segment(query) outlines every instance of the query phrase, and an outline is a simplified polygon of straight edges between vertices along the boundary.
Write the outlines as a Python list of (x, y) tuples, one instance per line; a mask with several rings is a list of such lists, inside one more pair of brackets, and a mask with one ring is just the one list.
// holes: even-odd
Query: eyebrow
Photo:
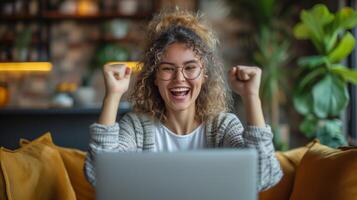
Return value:
[[(188, 60), (190, 61), (186, 61), (182, 64), (186, 65), (192, 63), (198, 63), (198, 61), (196, 60)], [(166, 64), (176, 66), (176, 64), (171, 62), (161, 62), (158, 64), (162, 65), (160, 64)]]

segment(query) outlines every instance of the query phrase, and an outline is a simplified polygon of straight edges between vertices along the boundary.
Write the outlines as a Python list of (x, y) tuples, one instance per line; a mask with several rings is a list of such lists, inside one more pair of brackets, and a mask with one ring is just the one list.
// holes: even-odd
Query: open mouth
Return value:
[(170, 89), (171, 94), (176, 97), (180, 97), (188, 95), (190, 91), (190, 88), (182, 87), (178, 88), (174, 88)]

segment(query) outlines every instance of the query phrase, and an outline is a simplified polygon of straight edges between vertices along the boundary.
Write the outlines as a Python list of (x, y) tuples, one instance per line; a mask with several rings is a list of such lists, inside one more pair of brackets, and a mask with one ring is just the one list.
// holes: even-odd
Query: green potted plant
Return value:
[(280, 110), (284, 103), (284, 100), (288, 89), (286, 65), (291, 56), (289, 50), (290, 44), (287, 39), (283, 37), (279, 37), (280, 33), (270, 28), (265, 28), (260, 31), (256, 41), (257, 49), (254, 53), (254, 60), (257, 64), (257, 65), (262, 67), (264, 71), (261, 86), (262, 88), (261, 93), (262, 97), (266, 103), (264, 107), (268, 114), (274, 134), (274, 144), (277, 150), (288, 150), (288, 144), (282, 140), (280, 129)]
[(333, 147), (344, 145), (347, 143), (342, 131), (342, 123), (340, 116), (348, 104), (349, 100), (349, 95), (347, 89), (347, 83), (357, 84), (357, 71), (348, 68), (340, 63), (352, 52), (355, 45), (355, 40), (352, 34), (346, 30), (353, 28), (357, 23), (357, 13), (352, 9), (347, 7), (342, 9), (335, 13), (331, 13), (326, 6), (322, 4), (318, 4), (309, 10), (303, 10), (300, 14), (301, 21), (294, 26), (294, 36), (298, 39), (310, 40), (316, 49), (317, 54), (311, 56), (303, 57), (298, 60), (299, 68), (299, 77), (301, 77), (294, 92), (294, 105), (297, 111), (303, 115), (304, 119), (300, 126), (300, 130), (309, 138), (315, 137), (319, 139), (321, 143)]
[(231, 6), (234, 15), (241, 19), (246, 20), (254, 27), (251, 35), (255, 38), (251, 38), (246, 41), (255, 41), (248, 46), (253, 47), (251, 55), (252, 55), (251, 61), (263, 69), (261, 88), (261, 94), (263, 101), (263, 107), (268, 116), (269, 123), (270, 123), (274, 133), (274, 145), (277, 150), (288, 150), (288, 143), (281, 138), (283, 138), (280, 130), (281, 122), (281, 110), (284, 104), (284, 100), (289, 90), (288, 88), (286, 67), (289, 60), (292, 57), (289, 50), (291, 37), (289, 37), (289, 31), (290, 27), (286, 25), (289, 17), (286, 17), (290, 8), (283, 8), (280, 1), (272, 0), (258, 0), (254, 1), (248, 0), (226, 0)]

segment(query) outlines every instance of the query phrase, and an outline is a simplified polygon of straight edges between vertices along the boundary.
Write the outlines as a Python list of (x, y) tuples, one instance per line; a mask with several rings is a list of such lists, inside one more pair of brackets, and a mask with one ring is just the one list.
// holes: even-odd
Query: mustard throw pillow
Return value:
[(84, 175), (84, 163), (86, 154), (84, 152), (77, 150), (68, 148), (58, 147), (57, 147), (60, 152), (61, 156), (63, 160), (68, 174), (73, 188), (76, 194), (77, 200), (90, 200), (95, 199), (95, 191), (93, 187), (92, 187), (86, 179)]
[(11, 200), (46, 200), (50, 199), (53, 200), (57, 199), (62, 200), (71, 200), (76, 198), (67, 173), (60, 154), (56, 149), (48, 145), (53, 143), (49, 134), (45, 134), (45, 135), (33, 141), (27, 145), (18, 149), (19, 150), (12, 151), (1, 147), (1, 158), (0, 156), (1, 168), (3, 173), (6, 186), (7, 197)]
[(356, 200), (357, 196), (357, 147), (346, 150), (334, 149), (315, 142), (306, 153), (301, 162), (297, 170), (295, 180), (293, 191), (291, 198), (293, 200), (302, 200), (300, 199), (309, 200), (323, 199), (334, 200)]
[[(0, 199), (3, 200), (7, 200), (6, 189), (5, 182), (1, 167), (0, 168)], [(1, 150), (0, 152), (0, 160), (1, 158)]]
[[(70, 180), (76, 196), (77, 200), (90, 200), (95, 199), (95, 191), (94, 189), (85, 178), (83, 168), (84, 168), (84, 164), (86, 153), (82, 151), (75, 149), (70, 148), (60, 147), (54, 144), (51, 139), (50, 145), (57, 149), (60, 153)], [(25, 139), (20, 139), (20, 146), (25, 146), (31, 142)]]
[(272, 200), (289, 199), (290, 196), (292, 191), (293, 187), (294, 180), (297, 167), (299, 165), (300, 161), (307, 150), (307, 147), (301, 147), (289, 151), (283, 152), (276, 152), (276, 156), (279, 162), (283, 172), (283, 176), (279, 183), (277, 184), (273, 187), (265, 191), (259, 193), (259, 199), (262, 200)]

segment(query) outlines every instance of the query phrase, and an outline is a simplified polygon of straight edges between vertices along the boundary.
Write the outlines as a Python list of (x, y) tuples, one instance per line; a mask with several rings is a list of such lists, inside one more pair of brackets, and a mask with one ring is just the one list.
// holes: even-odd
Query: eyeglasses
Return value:
[(193, 80), (199, 77), (201, 73), (203, 67), (195, 63), (194, 63), (181, 67), (175, 66), (167, 64), (163, 64), (159, 65), (158, 70), (158, 77), (163, 80), (173, 80), (175, 77), (179, 68), (181, 68), (181, 72), (185, 78), (185, 79), (189, 80)]

